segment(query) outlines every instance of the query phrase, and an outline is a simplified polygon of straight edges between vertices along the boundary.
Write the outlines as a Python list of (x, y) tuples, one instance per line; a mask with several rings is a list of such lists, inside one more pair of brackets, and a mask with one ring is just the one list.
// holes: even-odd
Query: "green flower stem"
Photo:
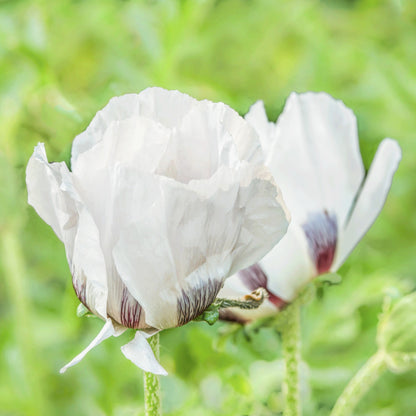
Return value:
[(285, 321), (281, 328), (282, 343), (285, 366), (285, 373), (283, 383), (283, 390), (285, 397), (285, 403), (284, 416), (301, 416), (301, 410), (299, 380), (299, 366), (301, 358), (300, 323), (300, 311), (301, 301), (298, 299), (287, 307), (284, 312), (285, 316)]
[(346, 416), (351, 415), (358, 403), (385, 371), (387, 367), (384, 352), (379, 351), (371, 357), (350, 381), (337, 401), (331, 413), (331, 416)]
[[(144, 372), (144, 387), (145, 409), (145, 416), (157, 416), (161, 415), (160, 383), (159, 376), (148, 372)], [(156, 359), (159, 360), (159, 334), (157, 333), (150, 338), (149, 339), (149, 343), (154, 352)]]

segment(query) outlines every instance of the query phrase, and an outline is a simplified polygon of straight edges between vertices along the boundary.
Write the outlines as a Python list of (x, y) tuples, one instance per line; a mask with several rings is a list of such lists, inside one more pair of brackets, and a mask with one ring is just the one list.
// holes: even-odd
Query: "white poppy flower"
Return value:
[(76, 293), (81, 302), (93, 313), (107, 322), (94, 341), (61, 371), (79, 362), (87, 352), (108, 337), (120, 335), (126, 328), (140, 329), (133, 340), (122, 348), (124, 355), (144, 370), (160, 374), (167, 374), (156, 360), (145, 338), (156, 331), (185, 324), (197, 316), (211, 304), (227, 277), (261, 258), (286, 233), (288, 218), (280, 194), (268, 170), (263, 166), (263, 157), (257, 134), (243, 118), (225, 104), (196, 100), (177, 91), (150, 88), (140, 93), (113, 98), (105, 108), (98, 112), (87, 129), (74, 139), (70, 172), (65, 163), (48, 163), (43, 143), (37, 146), (27, 166), (27, 186), (30, 203), (64, 243)]
[(324, 93), (292, 93), (288, 99), (283, 112), (276, 123), (269, 122), (262, 102), (254, 103), (246, 117), (259, 134), (265, 157), (265, 162), (281, 188), (284, 200), (291, 214), (292, 220), (286, 235), (258, 264), (239, 272), (228, 280), (220, 296), (240, 295), (261, 286), (266, 288), (270, 294), (269, 301), (264, 303), (257, 311), (227, 311), (228, 316), (243, 320), (271, 314), (296, 297), (302, 287), (316, 276), (328, 272), (336, 271), (373, 223), (383, 206), (391, 185), (393, 175), (401, 158), (401, 151), (397, 142), (391, 139), (382, 140), (369, 171), (366, 176), (360, 153), (356, 119), (352, 111), (341, 102)]

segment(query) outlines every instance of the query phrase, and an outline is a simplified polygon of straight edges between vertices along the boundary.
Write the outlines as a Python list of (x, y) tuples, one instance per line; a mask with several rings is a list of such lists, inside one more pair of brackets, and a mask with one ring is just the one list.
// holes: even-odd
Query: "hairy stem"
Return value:
[(370, 358), (350, 381), (338, 399), (331, 413), (331, 416), (346, 416), (351, 415), (358, 403), (385, 371), (387, 367), (383, 351), (379, 351)]
[(282, 325), (281, 330), (283, 353), (285, 364), (285, 373), (283, 383), (283, 390), (285, 397), (285, 403), (284, 416), (300, 416), (301, 414), (300, 392), (299, 383), (299, 366), (301, 359), (301, 354), (300, 350), (301, 346), (300, 333), (300, 301), (296, 301), (288, 306), (285, 312), (285, 323)]
[[(158, 416), (162, 414), (161, 411), (160, 384), (159, 376), (149, 372), (144, 372), (144, 387), (145, 409), (145, 416)], [(159, 334), (157, 333), (150, 338), (149, 339), (149, 343), (154, 352), (156, 359), (159, 360)]]
[(267, 292), (264, 288), (260, 287), (251, 293), (237, 299), (218, 298), (214, 301), (213, 305), (221, 309), (224, 308), (237, 307), (237, 308), (249, 310), (258, 308), (268, 296)]

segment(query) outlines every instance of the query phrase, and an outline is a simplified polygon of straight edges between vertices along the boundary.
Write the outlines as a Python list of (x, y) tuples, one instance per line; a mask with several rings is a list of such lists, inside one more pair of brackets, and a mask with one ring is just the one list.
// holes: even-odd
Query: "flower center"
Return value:
[(310, 254), (315, 264), (318, 274), (322, 274), (329, 271), (333, 262), (336, 248), (338, 231), (336, 216), (333, 214), (329, 214), (326, 210), (322, 212), (314, 213), (309, 215), (306, 223), (302, 225), (305, 235), (308, 241)]

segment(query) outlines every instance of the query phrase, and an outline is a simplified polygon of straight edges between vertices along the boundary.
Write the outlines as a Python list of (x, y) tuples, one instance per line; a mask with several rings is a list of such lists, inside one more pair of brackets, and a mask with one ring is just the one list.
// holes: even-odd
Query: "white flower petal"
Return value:
[(87, 211), (74, 187), (71, 174), (64, 163), (48, 163), (43, 143), (39, 144), (35, 149), (27, 167), (26, 176), (29, 203), (35, 208), (38, 213), (53, 229), (57, 235), (64, 243), (68, 262), (70, 266), (73, 279), (73, 284), (79, 298), (92, 312), (96, 313), (106, 319), (106, 309), (107, 285), (104, 257), (101, 250), (98, 230), (88, 211)]
[[(220, 103), (199, 102), (195, 104), (183, 118), (181, 124), (173, 132), (168, 151), (166, 152), (159, 168), (158, 173), (172, 178), (183, 183), (187, 183), (191, 180), (208, 179), (216, 172), (221, 165), (236, 168), (240, 162), (240, 157), (238, 145), (244, 140), (249, 144), (253, 145), (252, 151), (256, 151), (261, 155), (260, 148), (257, 141), (251, 137), (246, 137), (248, 132), (255, 136), (255, 132), (245, 125), (246, 128), (239, 131), (240, 126), (246, 124), (244, 120), (228, 107)], [(247, 149), (244, 149), (244, 156), (247, 156)]]
[(79, 155), (94, 147), (98, 142), (102, 140), (104, 133), (111, 124), (115, 121), (124, 120), (131, 117), (139, 112), (139, 103), (137, 99), (138, 95), (136, 94), (127, 94), (120, 97), (113, 97), (106, 106), (96, 114), (86, 130), (77, 136), (74, 140), (72, 147), (71, 167), (73, 171), (76, 168)]
[(397, 168), (401, 158), (401, 149), (395, 140), (389, 139), (384, 139), (380, 145), (377, 151), (364, 183), (352, 212), (349, 220), (339, 238), (335, 261), (331, 270), (337, 270), (342, 264), (346, 258), (376, 219), (384, 204), (389, 190), (391, 186), (393, 176)]
[(224, 279), (235, 271), (251, 264), (273, 246), (283, 235), (287, 226), (286, 213), (276, 198), (277, 191), (273, 183), (248, 165), (238, 173), (222, 168), (209, 181), (193, 181), (187, 186), (165, 178), (160, 179), (159, 187), (160, 199), (152, 206), (152, 210), (121, 231), (119, 241), (113, 251), (116, 266), (124, 283), (145, 310), (146, 322), (153, 327), (161, 329), (184, 324), (198, 315), (213, 301), (221, 286)]
[(125, 356), (137, 366), (146, 372), (150, 372), (154, 374), (161, 375), (166, 375), (168, 374), (164, 368), (160, 364), (155, 357), (154, 353), (151, 348), (147, 340), (148, 336), (145, 332), (137, 331), (135, 335), (134, 339), (127, 344), (121, 347), (121, 350)]
[[(206, 171), (205, 162), (214, 170), (216, 160), (227, 158), (233, 144), (236, 148), (239, 158), (254, 163), (261, 163), (263, 157), (255, 131), (234, 110), (222, 103), (215, 103), (208, 101), (199, 101), (185, 94), (175, 91), (170, 91), (159, 88), (149, 88), (138, 94), (130, 94), (119, 97), (114, 97), (103, 110), (99, 111), (85, 131), (76, 137), (73, 144), (71, 164), (73, 172), (78, 171), (80, 155), (92, 149), (108, 135), (107, 131), (112, 129), (109, 141), (115, 145), (117, 138), (111, 139), (114, 134), (125, 142), (129, 139), (134, 142), (137, 135), (135, 131), (129, 134), (121, 130), (120, 123), (133, 118), (136, 122), (135, 130), (146, 130), (143, 119), (152, 120), (154, 124), (169, 131), (176, 132), (177, 139), (171, 140), (169, 153), (166, 155), (164, 165), (168, 167), (168, 176), (174, 177), (186, 175), (195, 179), (205, 177)], [(146, 135), (146, 144), (154, 147), (155, 136), (154, 131), (148, 131)], [(90, 169), (97, 169), (96, 165), (103, 165), (108, 157), (103, 158), (97, 158), (95, 163), (89, 165)], [(186, 174), (186, 170), (191, 166), (199, 167), (196, 175), (194, 169)], [(141, 155), (150, 161), (154, 159), (143, 151)], [(129, 159), (128, 145), (126, 145), (124, 155)], [(177, 172), (171, 167), (172, 162), (176, 165)], [(133, 150), (131, 158), (138, 157)], [(202, 152), (203, 158), (197, 156)], [(133, 147), (137, 149), (137, 145), (133, 143)], [(180, 149), (186, 149), (185, 153)]]
[(64, 162), (49, 164), (47, 158), (43, 142), (39, 143), (35, 148), (33, 154), (28, 163), (26, 171), (26, 178), (28, 193), (28, 203), (33, 206), (39, 215), (54, 231), (61, 241), (65, 242), (64, 230), (75, 232), (74, 224), (77, 220), (77, 211), (75, 202), (68, 193), (62, 191), (61, 187), (62, 183), (71, 181), (69, 170)]
[(91, 311), (104, 319), (107, 319), (107, 293), (108, 295), (106, 264), (100, 244), (100, 236), (97, 228), (91, 216), (85, 207), (82, 207), (79, 214), (78, 227), (74, 242), (74, 248), (73, 255), (69, 262), (70, 267), (73, 278), (73, 285), (77, 295), (81, 302), (88, 307)]
[(191, 106), (195, 105), (198, 101), (188, 95), (175, 91), (169, 91), (156, 87), (146, 89), (139, 94), (128, 94), (118, 97), (113, 97), (105, 107), (97, 113), (85, 131), (77, 136), (73, 142), (72, 151), (71, 166), (73, 171), (77, 169), (78, 161), (78, 157), (85, 152), (91, 149), (102, 140), (107, 130), (112, 124), (133, 118), (138, 118), (142, 117), (152, 119), (155, 123), (163, 125), (169, 128), (176, 127), (185, 114)]
[[(147, 209), (152, 202), (154, 173), (166, 149), (171, 133), (168, 129), (155, 121), (142, 116), (137, 116), (111, 122), (102, 133), (102, 139), (96, 143), (94, 147), (78, 155), (77, 161), (73, 174), (83, 200), (91, 213), (100, 231), (99, 239), (105, 257), (106, 267), (105, 272), (108, 278), (107, 314), (117, 322), (135, 328), (145, 328), (144, 315), (141, 307), (130, 294), (118, 275), (112, 260), (112, 250), (118, 239), (120, 229), (126, 226)], [(126, 198), (122, 195), (133, 195), (135, 198)], [(121, 103), (122, 99), (117, 101), (109, 106)], [(126, 101), (130, 102), (131, 97), (127, 97)], [(143, 176), (147, 180), (140, 180)]]
[[(161, 197), (154, 206), (152, 211), (145, 214), (128, 227), (121, 231), (119, 241), (113, 250), (114, 260), (119, 274), (131, 293), (144, 308), (147, 324), (160, 329), (177, 326), (180, 319), (178, 315), (178, 298), (183, 297), (184, 288), (199, 298), (201, 308), (208, 306), (201, 303), (211, 303), (222, 284), (223, 279), (230, 268), (231, 260), (228, 253), (221, 253), (221, 247), (213, 254), (217, 254), (217, 258), (207, 259), (205, 253), (209, 250), (208, 245), (214, 243), (205, 234), (204, 221), (211, 222), (207, 215), (208, 205), (201, 201), (198, 205), (198, 195), (180, 187), (175, 187), (176, 183), (171, 181), (172, 190), (167, 186), (160, 185)], [(184, 280), (191, 280), (189, 284)], [(223, 244), (219, 238), (218, 243)], [(229, 238), (235, 238), (234, 234)]]
[(298, 293), (312, 278), (316, 276), (316, 269), (311, 259), (308, 244), (302, 229), (296, 223), (292, 221), (289, 226), (287, 233), (280, 241), (259, 263), (261, 267), (268, 279), (268, 288), (271, 292), (287, 302), (289, 302), (296, 298)]
[(105, 324), (99, 333), (93, 341), (78, 355), (60, 370), (61, 374), (65, 372), (68, 368), (73, 366), (79, 363), (86, 355), (89, 351), (98, 345), (106, 339), (112, 336), (116, 337), (122, 334), (125, 330), (125, 328), (118, 327), (114, 327), (111, 319), (107, 319)]
[(359, 149), (355, 115), (341, 102), (324, 93), (312, 93), (298, 94), (292, 93), (287, 101), (283, 112), (277, 122), (276, 136), (269, 139), (275, 142), (266, 158), (266, 163), (280, 187), (285, 201), (291, 212), (293, 220), (303, 224), (309, 212), (321, 212), (325, 209), (336, 214), (340, 223), (344, 221), (364, 175), (364, 170)]
[[(206, 134), (205, 129), (212, 130), (213, 134), (209, 136), (209, 141), (217, 142), (219, 149), (222, 149), (221, 143), (224, 132), (228, 132), (235, 143), (240, 159), (249, 161), (253, 163), (259, 163), (264, 159), (255, 133), (238, 113), (223, 103), (216, 103), (206, 100), (199, 101), (178, 91), (171, 91), (160, 88), (148, 88), (139, 94), (141, 105), (140, 111), (142, 115), (156, 120), (160, 123), (173, 130), (193, 131), (194, 141), (199, 142), (198, 136)], [(202, 125), (197, 124), (202, 121)], [(192, 153), (188, 150), (188, 155)]]
[(94, 147), (83, 152), (78, 155), (76, 164), (72, 167), (73, 175), (87, 188), (100, 179), (103, 171), (111, 169), (121, 164), (125, 166), (134, 166), (141, 171), (151, 173), (155, 172), (171, 138), (171, 131), (162, 125), (151, 119), (141, 116), (137, 116), (130, 118), (111, 122), (102, 134), (101, 138)]
[(144, 90), (138, 94), (138, 99), (140, 102), (140, 114), (155, 120), (167, 127), (171, 129), (176, 128), (180, 125), (183, 118), (190, 109), (199, 103), (199, 101), (185, 93), (182, 93), (176, 90), (171, 91), (157, 87), (151, 87)]
[(269, 121), (265, 110), (263, 101), (258, 101), (251, 106), (248, 112), (244, 117), (249, 123), (257, 131), (263, 152), (266, 156), (270, 154), (271, 148), (275, 143), (276, 135), (275, 137), (276, 124)]
[(233, 255), (233, 261), (230, 272), (232, 274), (254, 263), (272, 248), (275, 244), (281, 240), (287, 231), (290, 219), (290, 215), (284, 203), (281, 192), (277, 187), (267, 171), (263, 168), (258, 168), (255, 179), (252, 179), (248, 169), (241, 178), (239, 196), (239, 205), (240, 209), (244, 210), (244, 221), (242, 225), (238, 241), (234, 248)]

